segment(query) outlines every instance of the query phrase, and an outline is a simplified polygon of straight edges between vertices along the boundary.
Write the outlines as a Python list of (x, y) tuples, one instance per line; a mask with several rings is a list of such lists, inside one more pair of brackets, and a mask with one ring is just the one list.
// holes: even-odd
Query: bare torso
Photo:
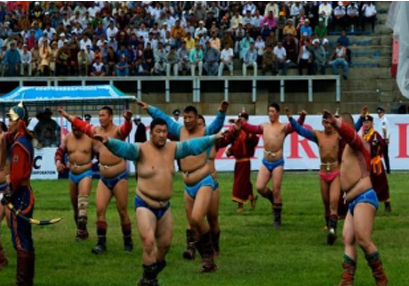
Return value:
[(320, 154), (321, 164), (320, 170), (326, 172), (330, 172), (334, 171), (339, 170), (338, 156), (339, 150), (339, 136), (337, 132), (327, 133), (324, 131), (313, 131), (318, 141), (319, 150)]
[(208, 159), (208, 163), (211, 174), (212, 177), (214, 181), (217, 181), (218, 177), (217, 176), (217, 172), (215, 166), (215, 161), (216, 153), (216, 148), (217, 147), (213, 146)]
[(264, 159), (271, 162), (277, 161), (283, 158), (283, 148), (284, 142), (286, 135), (286, 124), (278, 122), (268, 123), (263, 124), (263, 134), (264, 148), (265, 150), (264, 155)]
[(67, 151), (69, 155), (70, 169), (73, 174), (79, 174), (84, 172), (92, 167), (92, 162), (93, 140), (83, 134), (80, 138), (76, 138), (73, 133), (69, 133), (66, 137), (65, 142)]
[(174, 142), (167, 142), (164, 147), (160, 148), (155, 147), (150, 141), (140, 144), (139, 144), (140, 151), (139, 159), (137, 163), (138, 183), (136, 193), (149, 205), (155, 208), (159, 208), (165, 206), (172, 196), (173, 192), (173, 177), (175, 173), (174, 163), (176, 146)]

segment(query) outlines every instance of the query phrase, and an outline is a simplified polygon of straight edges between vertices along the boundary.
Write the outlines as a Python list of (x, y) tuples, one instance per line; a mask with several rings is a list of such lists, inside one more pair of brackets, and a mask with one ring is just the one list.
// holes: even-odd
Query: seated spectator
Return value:
[(258, 35), (256, 40), (255, 43), (255, 48), (257, 51), (258, 56), (257, 60), (257, 64), (260, 66), (262, 61), (264, 50), (265, 52), (265, 46), (266, 46), (264, 41), (261, 35)]
[(260, 31), (260, 35), (261, 35), (263, 40), (265, 40), (269, 35), (271, 31), (268, 27), (268, 24), (267, 23), (263, 23), (265, 24), (263, 25), (261, 30)]
[(230, 34), (226, 29), (223, 34), (223, 36), (221, 40), (221, 48), (224, 47), (225, 47), (226, 43), (228, 43), (230, 47), (234, 47), (234, 43), (232, 38)]
[(246, 31), (245, 36), (240, 42), (240, 59), (243, 59), (245, 54), (250, 47), (250, 44), (254, 42), (254, 39), (250, 36), (250, 32), (248, 31)]
[(4, 62), (5, 72), (5, 76), (17, 76), (20, 74), (19, 71), (21, 63), (21, 59), (20, 54), (16, 49), (16, 43), (11, 41), (10, 45), (10, 49), (6, 51), (5, 56), (3, 62)]
[(166, 51), (163, 47), (163, 45), (160, 41), (158, 44), (158, 48), (155, 50), (154, 55), (155, 59), (154, 72), (155, 75), (164, 75), (166, 74), (167, 64), (167, 55)]
[(147, 43), (146, 47), (143, 53), (144, 62), (149, 66), (150, 75), (151, 74), (153, 73), (154, 65), (154, 54), (150, 43)]
[(275, 73), (275, 63), (274, 61), (275, 57), (273, 52), (271, 46), (267, 46), (266, 49), (263, 54), (262, 59), (262, 65), (261, 63), (262, 70), (262, 74), (265, 75), (268, 70), (271, 70), (273, 76)]
[[(288, 62), (287, 59), (287, 53), (285, 48), (281, 42), (278, 42), (277, 46), (274, 48), (275, 62), (275, 67), (276, 75), (278, 75), (280, 66), (282, 69), (282, 74), (283, 76), (287, 75)], [(289, 35), (290, 37), (292, 36), (290, 35)]]
[(242, 24), (245, 25), (243, 26), (250, 25), (250, 27), (253, 27), (253, 18), (251, 14), (251, 10), (247, 10), (245, 13), (245, 15), (242, 20)]
[(57, 66), (56, 68), (57, 72), (57, 76), (61, 75), (65, 76), (70, 74), (71, 53), (71, 52), (69, 48), (68, 41), (66, 40), (62, 48), (60, 48), (57, 54), (57, 58), (56, 60)]
[(138, 56), (137, 61), (134, 66), (134, 71), (133, 73), (137, 76), (148, 76), (152, 73), (150, 73), (150, 68), (148, 64), (144, 61), (143, 57), (139, 57)]
[(78, 68), (79, 76), (88, 76), (88, 67), (89, 69), (88, 61), (89, 63), (88, 55), (85, 51), (84, 49), (81, 49), (77, 56)]
[(313, 33), (312, 29), (310, 25), (310, 21), (309, 19), (305, 19), (304, 23), (305, 24), (301, 25), (300, 30), (301, 35), (307, 34), (307, 37), (311, 38), (313, 34)]
[(102, 77), (106, 75), (106, 70), (105, 65), (101, 62), (99, 58), (98, 57), (93, 65), (92, 64), (91, 76), (98, 77)]
[[(34, 45), (34, 47), (30, 50), (32, 57), (32, 74), (35, 76), (37, 76), (39, 72), (40, 58), (40, 51), (39, 46), (37, 41)], [(58, 53), (58, 50), (57, 51)]]
[(243, 38), (245, 37), (246, 31), (243, 27), (242, 23), (240, 23), (238, 28), (234, 31), (234, 35), (235, 43), (234, 50), (235, 54), (236, 54), (240, 55), (241, 53), (240, 45)]
[(129, 76), (129, 66), (126, 60), (126, 56), (124, 55), (123, 54), (120, 58), (120, 60), (116, 65), (116, 73), (115, 71), (116, 76), (121, 76), (121, 77), (125, 76)]
[(338, 5), (334, 10), (334, 17), (332, 23), (332, 29), (335, 30), (336, 26), (342, 26), (340, 27), (344, 30), (345, 29), (347, 24), (346, 9), (346, 8), (341, 1)]
[(293, 20), (292, 19), (288, 19), (287, 21), (287, 25), (284, 27), (283, 31), (284, 35), (291, 34), (294, 38), (294, 40), (297, 36), (297, 31), (293, 24)]
[(319, 16), (324, 19), (324, 24), (327, 28), (330, 23), (331, 23), (332, 19), (332, 9), (333, 11), (331, 4), (327, 1), (323, 1), (323, 2), (319, 7)]
[(216, 32), (212, 32), (212, 36), (209, 40), (211, 47), (215, 48), (218, 52), (221, 50), (221, 42), (219, 38), (218, 39), (217, 34)]
[(362, 7), (361, 13), (362, 17), (362, 21), (361, 25), (362, 27), (362, 31), (366, 30), (365, 29), (365, 24), (367, 23), (371, 23), (372, 28), (372, 32), (374, 32), (375, 23), (376, 19), (376, 13), (377, 15), (376, 7), (373, 2), (371, 2), (364, 4)]
[(230, 72), (230, 76), (234, 75), (233, 74), (233, 51), (230, 47), (229, 43), (226, 43), (224, 48), (221, 53), (221, 59), (219, 67), (219, 76), (222, 76), (224, 68), (228, 68)]
[[(35, 126), (33, 132), (34, 137), (37, 141), (40, 147), (50, 146), (50, 144), (54, 144), (54, 146), (59, 146), (60, 131), (60, 127), (56, 121), (52, 119), (53, 112), (49, 108), (45, 108), (43, 112), (39, 114), (38, 118), (38, 122)], [(46, 137), (46, 132), (48, 134)]]
[(308, 48), (312, 54), (313, 56), (313, 74), (317, 74), (318, 72), (322, 75), (326, 75), (326, 68), (328, 63), (327, 60), (327, 55), (325, 49), (320, 43), (319, 39), (314, 39), (312, 42), (312, 46), (308, 46)]
[(208, 76), (217, 76), (218, 72), (219, 63), (220, 57), (220, 53), (216, 48), (212, 47), (210, 41), (206, 42), (206, 48), (204, 52), (204, 69), (206, 72)]
[(234, 31), (239, 28), (240, 23), (242, 26), (242, 22), (243, 18), (240, 14), (238, 10), (238, 9), (234, 11), (234, 15), (231, 20), (230, 25), (231, 30)]
[(178, 64), (179, 60), (178, 55), (173, 46), (172, 47), (171, 45), (170, 50), (167, 56), (166, 72), (166, 76), (170, 76), (170, 72), (172, 68), (174, 75), (174, 76), (178, 76)]
[(44, 40), (43, 45), (40, 49), (40, 54), (39, 52), (40, 58), (40, 67), (39, 67), (41, 76), (42, 75), (49, 75), (50, 71), (50, 65), (51, 49), (49, 46), (48, 41), (45, 41)]
[(261, 10), (257, 9), (253, 18), (253, 29), (254, 29), (256, 33), (260, 33), (261, 29), (264, 25), (262, 22), (264, 18), (264, 17), (260, 15), (260, 11)]
[(286, 24), (285, 12), (279, 12), (279, 16), (277, 20), (277, 24), (278, 38), (279, 41), (283, 41), (284, 36), (284, 32), (283, 31)]
[(195, 76), (195, 71), (197, 67), (198, 70), (198, 75), (201, 76), (202, 76), (203, 64), (203, 52), (202, 45), (200, 44), (196, 44), (196, 47), (190, 51), (189, 57), (189, 61), (191, 70), (191, 75), (194, 76)]
[(178, 56), (179, 62), (178, 64), (179, 72), (186, 73), (188, 72), (190, 68), (189, 61), (189, 51), (186, 47), (186, 43), (183, 41), (179, 50), (178, 51)]
[(186, 46), (188, 50), (191, 50), (195, 48), (195, 40), (192, 36), (191, 38), (191, 34), (189, 31), (187, 34), (186, 32), (186, 37), (184, 39), (185, 43), (186, 41)]
[(243, 9), (242, 14), (244, 15), (248, 12), (250, 12), (251, 15), (254, 15), (257, 8), (256, 5), (254, 5), (253, 1), (248, 1), (243, 7)]
[(307, 67), (307, 73), (308, 75), (312, 75), (312, 62), (313, 60), (312, 55), (308, 48), (311, 44), (310, 39), (307, 38), (304, 45), (300, 47), (300, 53), (299, 51), (298, 61), (299, 75), (302, 76), (303, 74), (303, 68)]
[(30, 50), (29, 52), (27, 44), (24, 44), (23, 47), (23, 51), (20, 55), (21, 59), (21, 65), (20, 69), (21, 73), (21, 77), (22, 76), (26, 75), (25, 74), (26, 69), (29, 77), (30, 76), (32, 75), (32, 58)]
[(297, 54), (297, 48), (296, 43), (294, 39), (291, 34), (287, 34), (283, 43), (282, 44), (286, 52), (286, 58), (290, 61), (288, 62), (287, 62), (289, 66), (295, 66), (297, 62), (298, 55)]
[(202, 35), (207, 34), (207, 30), (205, 26), (204, 28), (204, 23), (203, 21), (199, 21), (199, 26), (200, 27), (196, 28), (195, 35), (193, 36), (198, 37), (200, 37)]
[(267, 24), (269, 30), (274, 31), (277, 27), (277, 20), (274, 16), (273, 11), (270, 11), (268, 15), (264, 17), (261, 23), (262, 27), (263, 26)]
[(333, 75), (338, 75), (338, 68), (341, 66), (343, 69), (343, 77), (346, 81), (347, 80), (348, 74), (348, 64), (346, 58), (347, 58), (346, 51), (345, 47), (343, 47), (339, 41), (336, 45), (336, 48), (334, 53), (331, 59), (333, 60), (329, 63), (332, 65), (332, 69)]
[(115, 70), (115, 66), (118, 61), (117, 55), (114, 51), (112, 47), (108, 47), (107, 58), (107, 74), (111, 76), (112, 75), (113, 75)]
[(346, 50), (346, 55), (347, 55), (346, 59), (349, 64), (350, 64), (352, 59), (351, 50), (349, 48), (350, 42), (349, 38), (348, 38), (345, 30), (343, 30), (340, 37), (337, 39), (337, 43), (341, 43), (341, 44)]
[(350, 24), (351, 28), (351, 32), (353, 32), (355, 31), (355, 27), (358, 25), (359, 21), (359, 9), (358, 5), (354, 2), (350, 2), (350, 3), (347, 7), (347, 23), (348, 27)]
[(322, 40), (327, 38), (327, 28), (324, 24), (324, 19), (320, 18), (319, 20), (319, 24), (315, 27), (314, 31), (315, 37), (322, 41)]
[(257, 76), (257, 61), (258, 55), (257, 51), (254, 46), (255, 46), (253, 41), (251, 44), (250, 42), (250, 47), (246, 52), (243, 59), (243, 67), (242, 65), (243, 72), (243, 76), (247, 76), (247, 68), (252, 67), (254, 71), (254, 76)]

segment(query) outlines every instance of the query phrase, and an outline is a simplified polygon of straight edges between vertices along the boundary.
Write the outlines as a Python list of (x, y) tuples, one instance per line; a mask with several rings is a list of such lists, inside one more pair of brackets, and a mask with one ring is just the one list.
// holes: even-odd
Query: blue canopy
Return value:
[(69, 102), (73, 102), (73, 104), (79, 104), (79, 101), (88, 103), (97, 103), (103, 101), (112, 101), (117, 103), (127, 101), (134, 101), (135, 97), (126, 95), (113, 86), (107, 85), (100, 85), (96, 86), (64, 86), (42, 87), (19, 87), (7, 94), (0, 97), (0, 104), (14, 103), (22, 101), (29, 104), (31, 103), (52, 105), (52, 101), (61, 105), (61, 101), (65, 103)]

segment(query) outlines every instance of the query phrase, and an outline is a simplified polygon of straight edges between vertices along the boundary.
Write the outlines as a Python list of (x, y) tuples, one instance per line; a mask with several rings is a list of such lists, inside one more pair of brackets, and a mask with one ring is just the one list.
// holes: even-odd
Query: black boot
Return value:
[(219, 244), (220, 238), (220, 231), (217, 233), (211, 233), (212, 238), (212, 242), (214, 253), (214, 255), (217, 259), (220, 255), (220, 248)]
[(143, 277), (139, 280), (138, 285), (141, 286), (159, 286), (157, 278), (157, 276), (159, 272), (158, 263), (155, 263), (151, 265), (142, 265), (144, 271), (143, 272)]
[(195, 246), (195, 239), (193, 231), (189, 229), (187, 229), (186, 232), (186, 240), (187, 246), (183, 253), (183, 258), (189, 260), (194, 260), (195, 258), (196, 249)]
[(385, 210), (384, 208), (385, 213), (391, 213), (392, 209), (391, 210), (391, 205), (390, 201), (388, 201), (384, 203), (385, 207)]
[(337, 215), (331, 215), (330, 217), (328, 229), (327, 242), (328, 245), (333, 245), (335, 242), (337, 238), (336, 232), (337, 230), (337, 222), (338, 218)]
[(106, 247), (106, 238), (107, 224), (106, 222), (98, 221), (97, 224), (97, 232), (98, 238), (97, 245), (92, 249), (92, 253), (96, 254), (100, 254), (104, 252), (106, 252), (107, 248)]
[(274, 223), (274, 227), (277, 228), (281, 227), (281, 218), (282, 208), (282, 204), (275, 204), (273, 205)]
[(200, 270), (201, 273), (206, 273), (215, 272), (218, 268), (214, 261), (214, 252), (212, 244), (210, 231), (200, 236), (200, 238), (197, 244), (197, 249), (200, 254), (202, 258), (202, 267)]
[(15, 286), (33, 286), (34, 272), (35, 258), (34, 253), (33, 251), (19, 250), (17, 252), (17, 269), (16, 282)]
[(86, 216), (82, 216), (78, 218), (77, 230), (76, 241), (79, 241), (88, 239), (89, 235), (88, 231), (87, 230), (87, 218)]
[(123, 237), (124, 243), (124, 251), (128, 252), (132, 252), (133, 248), (133, 243), (132, 236), (130, 235), (126, 235)]

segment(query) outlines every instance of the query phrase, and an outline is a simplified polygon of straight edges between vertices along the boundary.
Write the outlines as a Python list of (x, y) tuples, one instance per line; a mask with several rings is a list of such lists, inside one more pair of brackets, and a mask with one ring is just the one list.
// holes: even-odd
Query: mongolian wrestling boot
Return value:
[(385, 210), (384, 208), (385, 213), (391, 213), (392, 211), (391, 205), (390, 201), (386, 201), (384, 204), (385, 208)]
[(8, 260), (5, 254), (5, 253), (4, 249), (0, 246), (0, 270), (6, 266), (7, 266), (9, 261)]
[(138, 285), (139, 286), (159, 286), (157, 278), (158, 273), (160, 272), (159, 268), (158, 263), (155, 263), (151, 265), (142, 265), (143, 269), (143, 277), (139, 280)]
[(187, 229), (186, 232), (186, 238), (187, 246), (184, 252), (183, 253), (183, 258), (189, 260), (194, 260), (195, 258), (196, 249), (195, 246), (195, 238), (194, 233), (191, 229)]
[(17, 272), (16, 281), (17, 279), (15, 286), (31, 286), (33, 285), (34, 273), (34, 263), (35, 259), (34, 256), (34, 252), (30, 251), (22, 250), (17, 250)]
[(340, 283), (335, 286), (353, 286), (354, 284), (354, 277), (356, 269), (356, 262), (346, 255), (344, 255), (344, 263), (342, 264), (343, 270), (342, 278), (341, 279)]
[(388, 279), (386, 275), (382, 266), (382, 263), (380, 259), (379, 252), (377, 251), (371, 254), (370, 254), (365, 257), (368, 262), (368, 264), (371, 268), (373, 277), (375, 278), (376, 286), (387, 286), (388, 284)]
[(335, 242), (337, 238), (336, 232), (337, 228), (337, 224), (338, 216), (336, 215), (331, 215), (329, 220), (328, 227), (327, 244), (329, 245), (333, 245)]
[(200, 254), (202, 258), (202, 267), (200, 270), (201, 273), (206, 273), (215, 272), (218, 268), (214, 261), (214, 252), (212, 244), (210, 231), (200, 236), (200, 238), (197, 244), (197, 249)]
[(79, 241), (88, 239), (89, 235), (88, 231), (87, 230), (87, 217), (85, 216), (80, 216), (78, 220), (77, 230), (76, 241)]
[(107, 223), (102, 221), (98, 221), (97, 224), (97, 232), (98, 238), (97, 245), (92, 249), (92, 253), (96, 254), (100, 254), (104, 252), (106, 252), (107, 248), (106, 247), (106, 239)]
[(277, 228), (281, 227), (281, 218), (282, 208), (282, 204), (275, 203), (276, 204), (273, 204), (274, 223), (274, 227)]
[(134, 246), (133, 245), (132, 235), (131, 228), (131, 224), (129, 223), (127, 224), (122, 224), (122, 229), (124, 244), (124, 251), (128, 252), (132, 252)]
[(220, 238), (220, 231), (217, 233), (215, 233), (211, 232), (212, 242), (212, 244), (214, 252), (214, 257), (217, 258), (220, 256), (220, 248), (219, 244)]

